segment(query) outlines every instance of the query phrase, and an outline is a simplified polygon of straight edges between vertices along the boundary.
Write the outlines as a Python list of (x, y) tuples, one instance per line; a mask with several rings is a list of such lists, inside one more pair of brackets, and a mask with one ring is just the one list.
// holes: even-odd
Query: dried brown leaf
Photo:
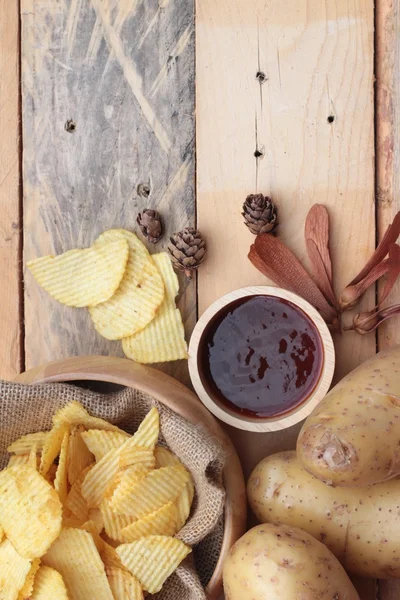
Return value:
[(360, 313), (355, 316), (351, 327), (345, 327), (344, 330), (353, 330), (362, 335), (364, 335), (373, 331), (382, 323), (389, 318), (400, 315), (400, 304), (380, 310), (374, 309), (371, 311)]
[(324, 266), (326, 274), (330, 283), (331, 289), (333, 284), (332, 264), (329, 249), (329, 215), (326, 207), (320, 204), (314, 204), (311, 208), (307, 216), (305, 224), (305, 240), (312, 240), (315, 244), (319, 253)]
[(332, 284), (327, 273), (325, 265), (321, 255), (313, 239), (305, 239), (308, 253), (313, 270), (314, 278), (319, 288), (327, 300), (338, 310), (338, 302), (333, 291)]
[(347, 286), (340, 296), (339, 303), (341, 310), (345, 311), (354, 307), (360, 300), (366, 290), (382, 276), (388, 272), (389, 266), (389, 259), (385, 259), (372, 268), (364, 278), (356, 284), (351, 284)]

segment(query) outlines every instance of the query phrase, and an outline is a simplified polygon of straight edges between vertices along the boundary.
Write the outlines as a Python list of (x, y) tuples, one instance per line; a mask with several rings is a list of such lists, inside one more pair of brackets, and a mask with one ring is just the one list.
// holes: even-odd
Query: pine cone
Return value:
[(137, 222), (143, 234), (149, 241), (153, 243), (157, 243), (161, 238), (163, 234), (162, 224), (161, 217), (158, 211), (146, 208), (143, 212), (138, 214), (137, 218)]
[(272, 232), (276, 227), (278, 223), (277, 218), (277, 211), (272, 201), (269, 197), (262, 194), (248, 195), (243, 205), (243, 212), (244, 222), (251, 232), (255, 235)]
[(170, 242), (168, 248), (174, 268), (185, 272), (188, 278), (191, 279), (193, 270), (196, 270), (204, 259), (206, 252), (206, 244), (199, 231), (191, 227), (187, 227), (183, 231), (176, 233), (170, 238)]

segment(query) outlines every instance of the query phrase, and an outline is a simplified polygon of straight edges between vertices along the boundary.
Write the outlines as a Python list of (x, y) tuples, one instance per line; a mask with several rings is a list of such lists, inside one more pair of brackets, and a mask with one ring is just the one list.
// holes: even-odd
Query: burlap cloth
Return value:
[(50, 428), (52, 416), (56, 410), (74, 399), (79, 402), (93, 415), (105, 419), (132, 434), (153, 405), (160, 411), (160, 435), (159, 442), (172, 450), (191, 472), (195, 483), (196, 493), (190, 518), (177, 536), (193, 548), (193, 552), (188, 558), (165, 583), (161, 592), (154, 596), (158, 600), (206, 600), (204, 589), (214, 570), (220, 552), (223, 534), (223, 517), (225, 493), (222, 483), (222, 474), (226, 457), (219, 445), (202, 427), (191, 424), (150, 396), (129, 388), (103, 394), (73, 385), (55, 384), (24, 385), (0, 381), (0, 467), (4, 468), (8, 460), (7, 446), (14, 440), (24, 434)]

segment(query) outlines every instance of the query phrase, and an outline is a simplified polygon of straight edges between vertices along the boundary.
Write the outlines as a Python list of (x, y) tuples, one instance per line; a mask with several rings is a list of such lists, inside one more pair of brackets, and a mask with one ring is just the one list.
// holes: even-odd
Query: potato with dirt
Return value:
[(400, 577), (400, 479), (395, 479), (376, 485), (359, 488), (332, 487), (325, 484), (307, 472), (293, 450), (272, 455), (262, 460), (253, 471), (249, 479), (247, 489), (250, 506), (259, 521), (298, 527), (306, 531), (329, 548), (348, 571), (367, 577), (387, 579)]
[(263, 524), (253, 528), (235, 543), (225, 561), (223, 573), (225, 600), (361, 600), (343, 568), (331, 552), (323, 545), (307, 533), (297, 528), (280, 525)]
[(333, 486), (363, 486), (382, 482), (400, 475), (400, 346), (380, 353), (364, 363), (348, 375), (330, 391), (305, 422), (298, 438), (297, 452), (306, 469), (316, 477)]

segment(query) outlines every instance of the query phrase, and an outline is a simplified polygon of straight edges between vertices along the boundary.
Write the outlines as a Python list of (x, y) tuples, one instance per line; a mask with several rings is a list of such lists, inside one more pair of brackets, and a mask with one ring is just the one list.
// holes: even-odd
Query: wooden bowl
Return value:
[[(189, 349), (189, 367), (191, 379), (196, 392), (203, 403), (214, 415), (231, 426), (244, 430), (258, 432), (270, 432), (282, 430), (292, 426), (306, 418), (326, 394), (331, 384), (335, 365), (335, 354), (332, 338), (326, 324), (316, 309), (298, 295), (283, 289), (270, 286), (253, 286), (239, 289), (222, 297), (210, 306), (203, 314), (197, 323), (191, 338)], [(319, 332), (322, 347), (323, 357), (322, 370), (318, 382), (306, 400), (290, 411), (275, 417), (262, 418), (243, 415), (230, 411), (228, 407), (219, 402), (217, 398), (205, 387), (200, 373), (199, 362), (202, 346), (202, 336), (207, 326), (216, 314), (232, 302), (250, 296), (267, 296), (280, 298), (288, 301), (302, 310), (311, 320)]]
[(230, 548), (245, 531), (247, 512), (245, 484), (240, 462), (233, 445), (216, 420), (189, 389), (177, 381), (156, 369), (144, 366), (122, 358), (98, 356), (76, 357), (50, 363), (30, 370), (18, 376), (16, 381), (22, 383), (46, 383), (84, 381), (105, 382), (137, 389), (149, 394), (184, 418), (196, 425), (200, 424), (206, 428), (228, 452), (228, 460), (224, 473), (224, 483), (226, 491), (225, 522), (224, 536), (219, 559), (212, 577), (206, 591), (210, 600), (217, 600), (222, 592), (222, 569), (224, 560)]

